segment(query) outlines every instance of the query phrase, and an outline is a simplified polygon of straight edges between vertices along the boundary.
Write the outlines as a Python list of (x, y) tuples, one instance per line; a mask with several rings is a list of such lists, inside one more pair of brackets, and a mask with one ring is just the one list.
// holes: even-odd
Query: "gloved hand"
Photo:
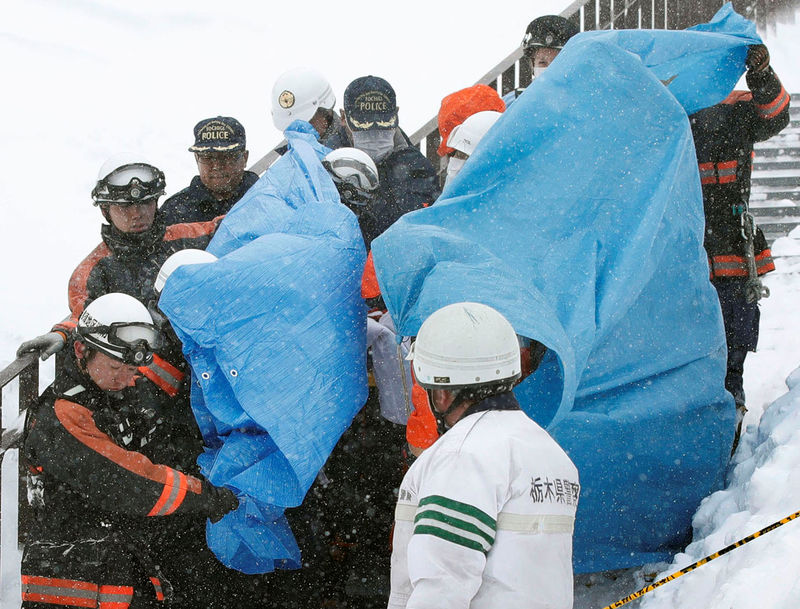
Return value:
[(762, 44), (758, 45), (752, 45), (749, 47), (746, 59), (746, 66), (749, 71), (755, 73), (762, 72), (769, 66), (770, 58), (768, 50), (766, 46)]
[(26, 353), (33, 352), (38, 353), (42, 361), (46, 360), (50, 356), (59, 351), (64, 347), (66, 341), (61, 333), (57, 332), (49, 332), (21, 344), (16, 353), (16, 357), (20, 357)]
[(224, 515), (238, 507), (239, 503), (238, 499), (232, 491), (224, 487), (217, 487), (207, 482), (203, 482), (203, 494), (207, 496), (210, 508), (208, 514), (208, 516), (212, 523), (215, 523), (222, 519)]

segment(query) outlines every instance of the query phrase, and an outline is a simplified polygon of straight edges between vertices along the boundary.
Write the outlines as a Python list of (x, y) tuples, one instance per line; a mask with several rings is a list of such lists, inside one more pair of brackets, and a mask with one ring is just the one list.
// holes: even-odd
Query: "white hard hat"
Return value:
[(521, 373), (521, 362), (518, 338), (511, 324), (498, 311), (484, 304), (469, 302), (462, 302), (445, 306), (432, 314), (423, 322), (408, 357), (412, 361), (416, 380), (425, 389), (456, 389), (469, 386), (492, 385), (507, 381), (509, 390)]
[(272, 106), (271, 111), (274, 125), (278, 130), (283, 131), (295, 120), (302, 120), (309, 121), (319, 108), (333, 110), (336, 102), (336, 98), (329, 82), (324, 76), (314, 69), (303, 67), (298, 67), (283, 73), (276, 81), (272, 89), (271, 102)]
[(160, 268), (154, 283), (154, 289), (157, 294), (161, 293), (168, 278), (177, 268), (184, 265), (209, 263), (218, 259), (215, 255), (208, 251), (196, 249), (184, 249), (173, 254), (167, 258)]
[(473, 153), (479, 142), (500, 117), (502, 113), (494, 111), (481, 111), (470, 116), (452, 130), (447, 141), (447, 146), (459, 151), (469, 156)]
[(126, 205), (147, 203), (165, 193), (165, 178), (162, 171), (144, 159), (139, 155), (131, 153), (124, 153), (112, 157), (104, 162), (99, 171), (96, 185), (92, 192), (92, 197), (95, 205), (104, 204)]
[(79, 318), (76, 328), (78, 340), (99, 351), (113, 358), (132, 365), (143, 365), (152, 361), (152, 350), (160, 346), (160, 336), (145, 305), (132, 296), (116, 292), (103, 295), (86, 306)]

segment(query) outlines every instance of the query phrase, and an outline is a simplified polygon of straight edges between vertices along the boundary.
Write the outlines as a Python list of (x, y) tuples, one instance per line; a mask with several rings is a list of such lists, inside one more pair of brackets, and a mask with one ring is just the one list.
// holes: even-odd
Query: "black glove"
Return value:
[(217, 487), (207, 482), (203, 482), (203, 494), (207, 496), (209, 508), (208, 516), (212, 523), (215, 523), (222, 519), (224, 515), (235, 509), (239, 506), (239, 502), (235, 494), (230, 490), (224, 487)]
[(65, 340), (62, 334), (58, 332), (49, 332), (21, 344), (16, 353), (17, 357), (20, 357), (26, 353), (35, 352), (40, 356), (42, 361), (46, 360), (49, 356), (61, 350), (65, 344)]
[(761, 72), (765, 70), (769, 67), (770, 61), (769, 51), (765, 45), (762, 44), (758, 45), (752, 45), (749, 47), (745, 63), (748, 70), (753, 73)]

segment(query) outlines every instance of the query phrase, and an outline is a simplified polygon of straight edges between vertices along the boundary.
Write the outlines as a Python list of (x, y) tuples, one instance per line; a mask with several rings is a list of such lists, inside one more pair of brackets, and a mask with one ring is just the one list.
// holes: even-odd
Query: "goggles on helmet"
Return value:
[[(149, 365), (153, 359), (153, 350), (161, 346), (160, 334), (154, 325), (142, 322), (116, 322), (106, 326), (80, 326), (76, 328), (77, 333), (87, 344), (109, 356), (130, 365), (136, 366)], [(141, 338), (129, 340), (122, 337), (121, 333), (130, 328), (140, 328), (148, 331), (153, 337), (151, 341)]]
[[(342, 203), (349, 204), (360, 207), (366, 207), (375, 197), (375, 190), (378, 185), (377, 179), (363, 163), (353, 159), (337, 159), (333, 163), (323, 159), (322, 164), (328, 172), (340, 195)], [(343, 177), (337, 174), (336, 169), (351, 168), (359, 172)], [(367, 181), (369, 189), (363, 188), (361, 184), (362, 179)]]
[(148, 203), (152, 198), (165, 194), (165, 178), (163, 172), (157, 168), (145, 163), (132, 163), (119, 167), (98, 181), (92, 192), (92, 198), (95, 204), (134, 205)]

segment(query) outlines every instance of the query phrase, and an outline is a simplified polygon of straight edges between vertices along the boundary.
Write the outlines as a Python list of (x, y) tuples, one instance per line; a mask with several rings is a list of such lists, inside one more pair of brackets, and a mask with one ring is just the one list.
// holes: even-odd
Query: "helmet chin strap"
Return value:
[(440, 412), (435, 406), (433, 398), (433, 391), (430, 389), (426, 389), (429, 403), (432, 411), (437, 423), (437, 430), (441, 436), (452, 427), (446, 423), (446, 418), (458, 408), (466, 402), (471, 392), (470, 388), (463, 388), (455, 393), (453, 401), (450, 405), (444, 412)]

